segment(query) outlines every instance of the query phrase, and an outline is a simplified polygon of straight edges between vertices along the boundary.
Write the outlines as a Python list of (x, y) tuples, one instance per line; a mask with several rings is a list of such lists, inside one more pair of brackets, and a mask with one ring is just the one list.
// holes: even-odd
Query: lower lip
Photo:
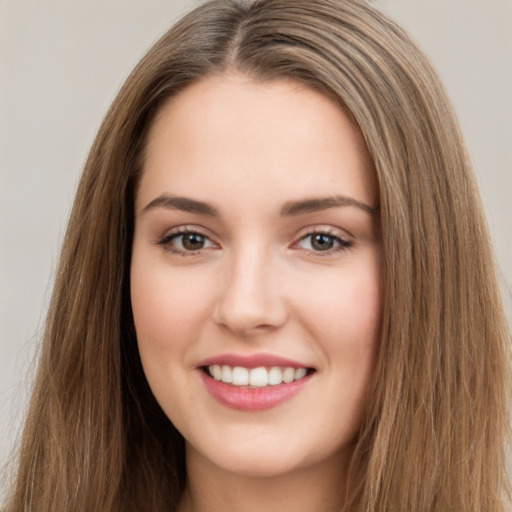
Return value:
[(300, 392), (309, 381), (312, 375), (308, 375), (297, 381), (259, 388), (250, 388), (234, 386), (220, 381), (217, 381), (207, 375), (201, 370), (199, 371), (208, 391), (217, 401), (223, 405), (232, 409), (243, 411), (259, 411), (269, 409), (277, 406), (287, 401)]

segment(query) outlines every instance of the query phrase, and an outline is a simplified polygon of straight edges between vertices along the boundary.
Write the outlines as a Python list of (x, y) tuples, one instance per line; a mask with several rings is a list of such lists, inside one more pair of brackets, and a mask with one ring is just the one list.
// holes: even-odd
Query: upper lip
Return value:
[(300, 362), (279, 356), (264, 353), (260, 353), (249, 355), (243, 355), (228, 353), (207, 358), (201, 361), (197, 366), (197, 368), (214, 365), (225, 365), (233, 367), (244, 367), (250, 369), (260, 367), (274, 367), (311, 368), (311, 366), (304, 364)]

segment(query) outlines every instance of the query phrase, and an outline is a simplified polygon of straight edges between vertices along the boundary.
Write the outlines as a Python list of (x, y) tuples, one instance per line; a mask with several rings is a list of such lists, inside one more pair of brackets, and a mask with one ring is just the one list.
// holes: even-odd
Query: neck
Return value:
[(343, 458), (338, 454), (320, 463), (279, 475), (257, 476), (235, 474), (213, 465), (213, 463), (187, 447), (187, 485), (177, 512), (224, 512), (228, 510), (235, 512), (281, 512), (285, 510), (293, 510), (297, 512), (337, 512), (342, 508), (346, 487), (347, 470), (352, 448), (346, 449)]

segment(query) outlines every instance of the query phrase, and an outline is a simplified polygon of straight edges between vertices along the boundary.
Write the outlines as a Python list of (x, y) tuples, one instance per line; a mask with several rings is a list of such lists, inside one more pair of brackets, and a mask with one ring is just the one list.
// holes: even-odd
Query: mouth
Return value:
[(201, 370), (208, 376), (219, 382), (225, 383), (234, 387), (253, 388), (262, 388), (276, 386), (283, 384), (288, 384), (299, 381), (315, 372), (314, 368), (302, 367), (296, 368), (289, 366), (271, 366), (269, 367), (261, 366), (254, 368), (249, 368), (241, 366), (235, 366), (214, 364), (212, 365), (201, 366)]
[(206, 388), (212, 397), (222, 405), (235, 410), (251, 412), (269, 409), (277, 406), (289, 400), (305, 388), (317, 371), (315, 368), (287, 359), (271, 355), (257, 354), (246, 356), (226, 354), (202, 361), (197, 368)]

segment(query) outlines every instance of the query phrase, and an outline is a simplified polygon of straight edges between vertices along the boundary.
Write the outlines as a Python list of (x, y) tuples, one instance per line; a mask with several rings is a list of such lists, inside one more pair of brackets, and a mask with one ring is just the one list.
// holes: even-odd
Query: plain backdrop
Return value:
[[(78, 178), (89, 148), (105, 112), (130, 70), (153, 42), (182, 14), (197, 3), (190, 0), (86, 0), (0, 0), (0, 467), (7, 460), (20, 427), (44, 316), (48, 302), (59, 249)], [(512, 0), (374, 0), (376, 4), (407, 28), (431, 58), (441, 75), (456, 107), (474, 162), (502, 274), (507, 313), (512, 320), (511, 292), (512, 279)]]

